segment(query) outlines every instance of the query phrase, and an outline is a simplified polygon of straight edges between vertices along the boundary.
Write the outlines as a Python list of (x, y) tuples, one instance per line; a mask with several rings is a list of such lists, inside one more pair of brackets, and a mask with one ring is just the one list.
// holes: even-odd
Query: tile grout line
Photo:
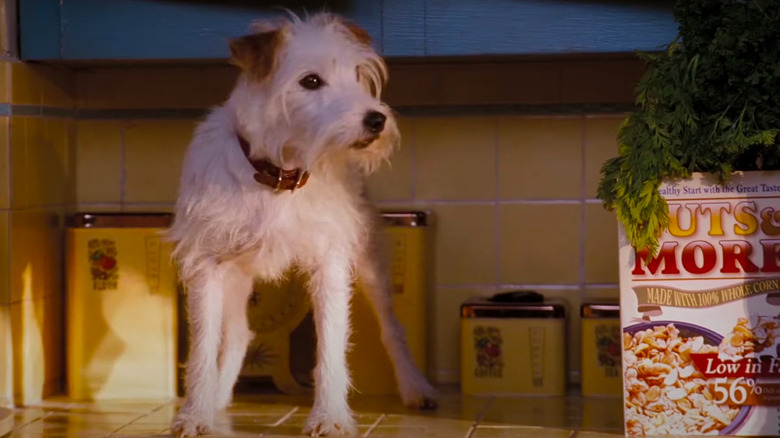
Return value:
[(586, 268), (586, 235), (587, 231), (586, 226), (586, 219), (587, 183), (586, 173), (587, 171), (587, 150), (586, 145), (587, 131), (586, 120), (584, 115), (581, 120), (581, 156), (582, 156), (580, 169), (581, 171), (581, 190), (580, 221), (580, 274), (580, 303), (584, 302), (585, 298)]
[(379, 425), (385, 419), (387, 415), (383, 412), (377, 419), (366, 431), (362, 436), (364, 438), (368, 437)]
[[(13, 191), (14, 187), (13, 180), (13, 171), (16, 166), (13, 166), (13, 145), (11, 141), (12, 137), (12, 112), (9, 106), (9, 114), (6, 122), (7, 128), (5, 135), (5, 139), (7, 146), (7, 160), (8, 167), (5, 184), (6, 182), (8, 191), (8, 205), (6, 225), (2, 232), (7, 243), (6, 251), (8, 255), (8, 259), (5, 263), (7, 264), (6, 268), (8, 273), (7, 278), (3, 279), (4, 287), (7, 292), (6, 296), (7, 300), (3, 305), (10, 305), (11, 293), (12, 286), (11, 279), (11, 259), (10, 255), (11, 247), (11, 241), (12, 215), (14, 203), (14, 198)], [(9, 64), (2, 67), (6, 69), (6, 74), (9, 79), (5, 85), (10, 100), (12, 89), (11, 84), (13, 79), (10, 72), (11, 66)], [(14, 394), (12, 390), (10, 396), (11, 403), (13, 403)], [(13, 387), (13, 369), (11, 372), (11, 387)], [(10, 368), (14, 368), (12, 359)]]
[(276, 427), (277, 427), (281, 425), (285, 422), (301, 408), (298, 406), (294, 406), (293, 408), (278, 420), (271, 426)]
[(490, 396), (485, 404), (477, 415), (472, 425), (470, 426), (465, 435), (464, 438), (471, 438), (480, 423), (495, 399), (495, 396)]
[[(499, 283), (497, 286), (500, 289), (514, 288), (515, 289), (528, 289), (557, 290), (579, 290), (583, 288), (579, 283), (575, 284), (536, 283)], [(495, 287), (496, 285), (489, 283), (455, 283), (451, 284), (435, 284), (436, 289), (489, 289)], [(584, 289), (595, 289), (614, 288), (618, 287), (619, 283), (595, 283), (584, 285)]]
[(417, 182), (418, 170), (417, 129), (417, 125), (416, 121), (412, 119), (411, 121), (412, 127), (411, 156), (412, 154), (411, 161), (412, 161), (411, 166), (411, 197), (410, 201), (415, 202), (417, 194)]
[(120, 200), (120, 211), (124, 211), (125, 197), (126, 193), (126, 158), (125, 135), (125, 130), (126, 124), (120, 122), (119, 126), (120, 142)]
[(57, 204), (44, 204), (28, 206), (15, 208), (10, 208), (3, 211), (24, 212), (45, 210), (49, 210), (57, 208), (69, 207), (75, 205), (70, 203), (61, 203)]
[(162, 409), (164, 407), (168, 404), (163, 404), (150, 411), (140, 415), (129, 422), (121, 426), (107, 435), (105, 436), (110, 437), (114, 436), (122, 430), (131, 425), (135, 423), (139, 420), (146, 417), (151, 415)]
[(13, 103), (13, 83), (14, 81), (12, 65), (13, 57), (8, 61), (4, 56), (3, 61), (3, 67), (5, 70), (5, 74), (6, 80), (4, 85), (6, 94), (8, 101), (6, 105), (8, 106), (9, 118), (12, 114)]
[[(378, 207), (404, 206), (413, 205), (417, 206), (438, 205), (492, 206), (496, 205), (582, 205), (582, 200), (557, 200), (553, 199), (545, 200), (533, 200), (527, 199), (490, 201), (470, 200), (422, 200), (411, 199), (407, 200), (376, 200), (372, 202)], [(126, 206), (130, 207), (137, 206), (175, 206), (175, 201), (163, 202), (119, 202), (90, 202), (76, 203), (76, 205), (81, 206), (112, 207)], [(597, 200), (586, 200), (585, 204), (596, 204), (602, 202)], [(51, 205), (54, 206), (59, 206), (67, 204)]]
[(619, 287), (619, 283), (586, 283), (585, 285), (585, 289), (591, 288), (592, 289), (618, 288)]
[[(521, 198), (519, 199), (424, 199), (392, 200), (373, 200), (373, 203), (379, 206), (386, 205), (405, 205), (409, 204), (422, 205), (428, 204), (437, 205), (481, 205), (485, 206), (502, 205), (579, 205), (583, 204), (583, 199), (579, 198), (573, 199), (539, 199)], [(599, 200), (585, 199), (584, 203), (595, 204), (602, 202)]]
[(53, 415), (55, 413), (52, 411), (50, 411), (39, 417), (35, 418), (35, 419), (28, 422), (22, 424), (12, 429), (12, 432), (15, 432), (24, 428), (39, 421), (41, 421)]
[(494, 146), (495, 158), (494, 162), (495, 192), (495, 197), (493, 205), (494, 225), (494, 255), (495, 259), (494, 274), (494, 292), (497, 293), (501, 282), (501, 240), (500, 217), (500, 127), (500, 118), (495, 118), (494, 141)]
[[(78, 206), (97, 207), (119, 207), (123, 205), (130, 207), (139, 207), (143, 206), (160, 207), (175, 207), (176, 203), (173, 201), (169, 202), (130, 202), (126, 203), (116, 202), (87, 202), (75, 203), (74, 205)], [(50, 206), (63, 206), (69, 204), (54, 204)], [(43, 205), (42, 207), (47, 207), (47, 205)]]
[[(581, 305), (585, 300), (586, 292), (586, 265), (587, 261), (586, 246), (586, 236), (587, 232), (586, 225), (587, 185), (587, 158), (586, 137), (587, 133), (586, 120), (583, 115), (580, 119), (581, 126), (580, 129), (580, 151), (581, 155), (580, 166), (580, 201), (579, 206), (580, 210), (579, 239), (579, 288), (578, 293)], [(567, 348), (565, 352), (566, 376), (569, 381), (575, 380), (574, 377), (581, 381), (581, 368), (579, 364), (573, 362), (572, 357), (571, 348)], [(566, 334), (569, 335), (573, 329), (574, 324), (567, 321)], [(574, 317), (579, 317), (579, 309), (573, 309), (572, 313)], [(574, 351), (581, 350), (581, 346), (575, 344)]]
[[(468, 104), (464, 105), (412, 105), (395, 107), (396, 112), (404, 117), (466, 117), (478, 115), (502, 116), (507, 115), (531, 119), (547, 118), (598, 117), (607, 117), (625, 114), (634, 107), (623, 104), (543, 104), (537, 105)], [(77, 101), (72, 109), (57, 106), (38, 104), (23, 104), (5, 103), (11, 113), (33, 117), (71, 118), (77, 120), (175, 120), (201, 118), (210, 112), (209, 107), (154, 107), (132, 108), (115, 107), (105, 108), (82, 108)]]
[[(13, 120), (13, 111), (10, 109), (7, 123), (8, 127), (6, 135), (8, 154), (7, 156), (8, 160), (8, 169), (7, 173), (8, 181), (8, 207), (9, 211), (14, 210), (14, 203), (15, 199), (14, 192), (15, 185), (14, 184), (14, 170), (17, 166), (13, 166), (14, 158), (14, 148), (12, 143), (14, 127), (12, 122)], [(26, 139), (25, 141), (23, 147), (26, 152)], [(24, 132), (24, 137), (26, 138), (26, 132)], [(9, 216), (9, 225), (10, 223), (10, 214)], [(20, 122), (23, 120), (16, 119)], [(26, 130), (26, 122), (24, 127)], [(10, 88), (10, 81), (8, 81)], [(16, 125), (18, 129), (18, 122)]]
[(275, 422), (266, 430), (258, 436), (267, 436), (274, 429), (283, 424), (297, 412), (301, 408), (298, 406), (294, 406), (293, 408)]

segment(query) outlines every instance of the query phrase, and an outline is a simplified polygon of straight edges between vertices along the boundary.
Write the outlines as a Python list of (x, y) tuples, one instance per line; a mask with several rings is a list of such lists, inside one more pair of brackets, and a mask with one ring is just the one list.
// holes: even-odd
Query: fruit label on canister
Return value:
[(117, 255), (116, 242), (111, 239), (101, 239), (95, 238), (88, 241), (87, 255), (89, 259), (93, 290), (99, 291), (108, 290), (116, 290), (118, 286), (119, 276), (119, 267), (117, 261)]

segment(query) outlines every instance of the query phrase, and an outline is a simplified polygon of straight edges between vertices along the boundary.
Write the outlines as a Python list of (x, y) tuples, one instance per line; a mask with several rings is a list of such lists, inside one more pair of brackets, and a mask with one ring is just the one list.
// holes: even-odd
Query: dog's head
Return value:
[(369, 33), (349, 22), (332, 14), (317, 14), (305, 20), (295, 18), (273, 22), (256, 23), (256, 32), (231, 41), (231, 62), (242, 70), (241, 78), (229, 101), (237, 116), (239, 127), (263, 152), (284, 164), (312, 168), (328, 157), (342, 157), (356, 162), (369, 172), (387, 158), (401, 138), (391, 109), (379, 99), (387, 78), (386, 64), (372, 47)]

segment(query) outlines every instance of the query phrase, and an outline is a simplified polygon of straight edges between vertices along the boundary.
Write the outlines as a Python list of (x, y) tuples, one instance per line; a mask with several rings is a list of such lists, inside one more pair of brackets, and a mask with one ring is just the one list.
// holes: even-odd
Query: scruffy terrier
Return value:
[(317, 14), (305, 20), (294, 18), (256, 24), (254, 33), (230, 41), (231, 60), (242, 72), (226, 104), (217, 108), (198, 126), (184, 162), (174, 224), (169, 231), (169, 238), (176, 243), (174, 254), (186, 290), (191, 343), (186, 373), (186, 397), (171, 428), (180, 437), (209, 433), (217, 411), (228, 406), (251, 336), (245, 310), (254, 279), (277, 280), (293, 265), (307, 274), (318, 340), (314, 404), (303, 432), (315, 436), (351, 434), (357, 429), (348, 402), (350, 379), (346, 361), (349, 332), (349, 307), (353, 277), (361, 280), (381, 325), (381, 337), (393, 363), (401, 397), (408, 407), (435, 408), (435, 391), (415, 365), (406, 344), (404, 332), (393, 313), (387, 268), (381, 261), (378, 216), (363, 195), (363, 178), (389, 157), (401, 139), (391, 109), (379, 99), (388, 75), (384, 61), (372, 48), (368, 33), (334, 14)]

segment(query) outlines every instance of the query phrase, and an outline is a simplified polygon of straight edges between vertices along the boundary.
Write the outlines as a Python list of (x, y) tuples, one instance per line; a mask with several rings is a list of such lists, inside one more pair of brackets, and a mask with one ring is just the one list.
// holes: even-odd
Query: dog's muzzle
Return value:
[(350, 146), (350, 148), (355, 149), (364, 149), (371, 145), (379, 136), (378, 135), (374, 135), (362, 140), (360, 140), (354, 143)]
[(383, 113), (371, 110), (371, 111), (366, 112), (362, 122), (364, 129), (368, 134), (368, 136), (353, 143), (350, 147), (354, 149), (364, 149), (373, 143), (379, 136), (384, 129), (387, 118)]

